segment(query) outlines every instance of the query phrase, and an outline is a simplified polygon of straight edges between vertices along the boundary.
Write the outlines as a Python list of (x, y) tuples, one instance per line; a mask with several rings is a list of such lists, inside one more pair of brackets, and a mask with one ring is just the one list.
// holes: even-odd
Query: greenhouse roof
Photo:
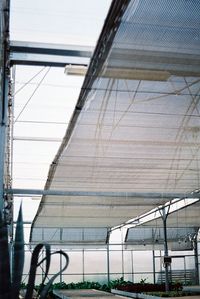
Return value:
[[(86, 229), (107, 229), (145, 213), (157, 206), (165, 203), (170, 199), (165, 194), (178, 194), (182, 197), (200, 187), (199, 170), (200, 119), (199, 113), (200, 69), (200, 41), (199, 37), (200, 5), (199, 1), (161, 1), (157, 0), (139, 1), (113, 1), (91, 61), (71, 120), (63, 141), (51, 166), (45, 188), (47, 190), (54, 190), (88, 192), (96, 192), (96, 196), (58, 196), (44, 195), (42, 199), (32, 227), (31, 241), (38, 240), (37, 228)], [(124, 196), (98, 196), (102, 192), (124, 193)], [(142, 196), (125, 196), (130, 193), (145, 194)], [(161, 196), (150, 197), (149, 194), (156, 194)], [(108, 237), (104, 233), (104, 242)]]

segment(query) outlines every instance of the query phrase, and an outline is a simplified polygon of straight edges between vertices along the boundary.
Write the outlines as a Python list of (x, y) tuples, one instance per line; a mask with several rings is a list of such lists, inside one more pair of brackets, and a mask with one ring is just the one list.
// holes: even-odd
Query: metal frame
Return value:
[(12, 65), (41, 65), (59, 67), (63, 67), (68, 64), (75, 65), (83, 65), (87, 66), (88, 65), (93, 52), (93, 48), (88, 46), (82, 46), (62, 45), (43, 43), (32, 42), (10, 41), (10, 60)]
[[(91, 276), (91, 281), (93, 275), (98, 276), (104, 276), (105, 281), (109, 281), (113, 279), (113, 275), (119, 277), (121, 277), (124, 273), (124, 279), (127, 280), (126, 276), (132, 277), (132, 279), (127, 279), (133, 281), (131, 282), (136, 282), (140, 279), (138, 277), (147, 277), (148, 275), (152, 275), (152, 282), (156, 282), (156, 275), (161, 273), (162, 281), (164, 283), (164, 277), (162, 277), (162, 266), (159, 270), (159, 265), (155, 261), (158, 260), (161, 262), (162, 255), (155, 252), (154, 257), (154, 261), (153, 260), (154, 265), (152, 265), (152, 271), (139, 271), (135, 269), (134, 265), (134, 253), (132, 249), (123, 249), (124, 252), (129, 252), (131, 257), (131, 266), (129, 270), (125, 270), (122, 274), (122, 260), (120, 257), (122, 253), (122, 248), (118, 246), (122, 244), (112, 244), (111, 249), (110, 246), (102, 248), (100, 252), (103, 252), (105, 255), (105, 259), (107, 266), (107, 268), (105, 264), (105, 272), (86, 272), (85, 263), (87, 262), (85, 257), (85, 253), (95, 254), (96, 250), (95, 248), (91, 249), (92, 248), (84, 248), (84, 250), (81, 248), (72, 249), (72, 248), (66, 246), (65, 250), (69, 253), (80, 253), (81, 257), (80, 258), (82, 264), (80, 268), (83, 271), (72, 272), (66, 271), (68, 272), (61, 275), (58, 279), (61, 283), (64, 279), (69, 277), (69, 279), (73, 280), (72, 276), (80, 276), (80, 281), (84, 281), (86, 276)], [(118, 264), (119, 264), (119, 271), (114, 272), (112, 268), (112, 253), (118, 252), (120, 260)], [(172, 258), (176, 258), (183, 257), (187, 258), (194, 257), (194, 252), (190, 252), (192, 253), (181, 256), (172, 256)], [(30, 248), (28, 243), (26, 251), (29, 252)], [(42, 273), (37, 275), (37, 277), (41, 277)], [(59, 266), (63, 267), (62, 266), (62, 260)], [(28, 273), (24, 273), (25, 278)], [(41, 267), (42, 269), (44, 265), (42, 263)], [(150, 251), (149, 256), (150, 258), (151, 253)], [(149, 259), (149, 266), (151, 262)], [(137, 279), (136, 278), (137, 275)]]
[(168, 199), (179, 198), (190, 198), (195, 196), (190, 193), (186, 194), (182, 193), (151, 193), (139, 192), (141, 193), (135, 192), (107, 192), (79, 191), (54, 190), (48, 189), (42, 190), (44, 189), (18, 189), (12, 188), (14, 189), (6, 189), (5, 192), (6, 194), (21, 195), (31, 195), (60, 196), (92, 196), (113, 197), (128, 197), (149, 198), (157, 198), (155, 199), (162, 198)]

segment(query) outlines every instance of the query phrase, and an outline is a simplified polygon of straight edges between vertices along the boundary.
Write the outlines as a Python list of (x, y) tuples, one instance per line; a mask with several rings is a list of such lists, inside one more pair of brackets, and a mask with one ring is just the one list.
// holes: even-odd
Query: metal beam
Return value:
[(93, 48), (88, 46), (66, 45), (53, 44), (32, 42), (28, 42), (10, 41), (10, 56), (11, 64), (34, 65), (43, 65), (48, 66), (63, 67), (68, 64), (75, 65), (88, 65), (93, 52)]
[(111, 197), (126, 197), (147, 198), (164, 198), (168, 199), (179, 198), (187, 198), (187, 197), (191, 198), (191, 192), (190, 194), (180, 193), (155, 193), (133, 192), (107, 192), (85, 191), (73, 191), (59, 190), (55, 190), (47, 189), (49, 190), (37, 189), (6, 189), (5, 192), (6, 194), (21, 195), (36, 195), (57, 196), (90, 196)]
[(89, 46), (70, 45), (58, 44), (42, 43), (34, 42), (14, 41), (10, 41), (10, 50), (13, 54), (13, 52), (23, 53), (42, 54), (54, 55), (63, 56), (85, 57), (91, 58), (92, 54), (94, 48)]
[(86, 66), (88, 65), (90, 60), (89, 58), (81, 57), (62, 56), (52, 55), (31, 54), (21, 53), (11, 53), (10, 55), (11, 65), (25, 65), (40, 66), (61, 67), (65, 68), (64, 67), (69, 64), (72, 65), (82, 65)]
[(38, 137), (34, 137), (18, 136), (14, 136), (13, 139), (15, 141), (31, 141), (46, 142), (59, 142), (59, 143), (63, 140), (60, 138), (54, 138)]

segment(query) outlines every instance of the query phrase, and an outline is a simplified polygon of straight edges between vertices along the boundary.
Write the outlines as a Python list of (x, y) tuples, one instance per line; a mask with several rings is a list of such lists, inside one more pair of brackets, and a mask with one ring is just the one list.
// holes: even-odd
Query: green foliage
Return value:
[(114, 289), (120, 286), (125, 286), (130, 284), (131, 282), (129, 281), (125, 281), (122, 276), (121, 278), (113, 280), (110, 281), (108, 285), (108, 286), (110, 289)]
[(22, 284), (21, 282), (20, 289), (26, 289), (27, 287), (27, 285), (23, 282)]
[(147, 278), (143, 278), (145, 279), (141, 278), (140, 283), (141, 284), (143, 285), (147, 282)]
[(109, 291), (112, 289), (110, 288), (115, 288), (120, 285), (126, 285), (131, 283), (129, 281), (125, 281), (122, 277), (119, 279), (111, 280), (109, 284), (101, 284), (98, 282), (91, 281), (87, 281), (75, 283), (71, 282), (72, 283), (67, 284), (64, 282), (55, 283), (53, 284), (51, 289), (95, 289), (105, 291)]
[(52, 289), (68, 289), (68, 285), (64, 282), (58, 282), (60, 283), (56, 283), (52, 284)]
[(10, 299), (10, 294), (9, 290), (11, 289), (11, 280), (10, 265), (10, 261), (8, 243), (8, 239), (7, 226), (3, 220), (3, 217), (1, 213), (0, 214), (0, 262), (0, 282), (1, 280), (0, 287), (0, 298)]
[(20, 205), (20, 208), (16, 226), (15, 237), (15, 241), (13, 247), (13, 256), (12, 275), (12, 298), (14, 299), (18, 299), (22, 276), (23, 272), (24, 260), (24, 241), (23, 222), (22, 212), (22, 208)]
[(172, 290), (178, 293), (178, 292), (182, 291), (183, 287), (182, 283), (180, 281), (176, 280), (176, 281), (172, 283)]
[[(66, 282), (56, 283), (52, 284), (50, 295), (54, 298), (54, 296), (52, 290), (57, 289), (96, 289), (105, 291), (109, 292), (110, 291), (110, 287), (113, 288), (119, 288), (120, 290), (120, 286), (125, 288), (128, 287), (132, 286), (136, 287), (140, 286), (140, 292), (145, 293), (149, 295), (161, 297), (165, 298), (170, 297), (175, 297), (190, 296), (195, 294), (193, 293), (184, 291), (180, 291), (180, 289), (178, 292), (174, 290), (169, 292), (162, 291), (156, 290), (158, 291), (153, 291), (150, 289), (156, 289), (156, 287), (160, 286), (160, 290), (161, 289), (165, 287), (161, 285), (156, 285), (148, 283), (138, 283), (134, 284), (134, 283), (128, 281), (124, 281), (124, 280), (125, 279), (121, 278), (119, 279), (111, 280), (109, 285), (105, 284), (101, 285), (101, 283), (88, 281), (75, 283), (72, 282), (68, 284), (64, 283)], [(39, 289), (40, 287), (41, 286), (36, 287)], [(138, 292), (135, 289), (134, 292)]]
[[(8, 230), (7, 225), (3, 218), (3, 214), (0, 214), (0, 262), (1, 260), (0, 267), (0, 282), (1, 280), (0, 289), (0, 298), (11, 299), (18, 299), (23, 269), (24, 259), (24, 242), (23, 225), (22, 208), (20, 207), (19, 213), (17, 221), (15, 236), (15, 241), (13, 247), (13, 263), (11, 266), (10, 264), (9, 246), (8, 239)], [(12, 276), (11, 273), (11, 268), (12, 266)]]
[[(64, 283), (66, 282), (57, 283), (53, 284), (52, 287), (54, 289), (97, 289), (102, 290), (102, 285), (100, 283), (96, 282), (84, 281), (86, 282), (82, 282), (74, 283), (72, 282), (68, 284)], [(104, 284), (103, 286), (105, 286)]]
[[(19, 294), (20, 288), (25, 288), (25, 284), (21, 284), (24, 262), (24, 239), (23, 226), (22, 207), (20, 207), (16, 228), (15, 235), (15, 239), (13, 245), (13, 265), (10, 264), (9, 246), (8, 237), (8, 232), (7, 225), (3, 218), (2, 214), (0, 212), (0, 280), (0, 298), (9, 299), (19, 299)], [(34, 249), (32, 254), (30, 272), (28, 282), (26, 286), (26, 292), (25, 299), (32, 299), (33, 292), (35, 288), (35, 281), (37, 269), (44, 261), (46, 265), (44, 277), (41, 284), (38, 288), (38, 298), (43, 299), (47, 298), (47, 296), (53, 282), (57, 276), (67, 268), (69, 261), (68, 255), (60, 250), (53, 253), (50, 252), (50, 246), (47, 244), (38, 244)], [(45, 285), (50, 266), (51, 256), (57, 254), (64, 256), (66, 262), (64, 267), (48, 281), (49, 282)], [(44, 249), (45, 251), (45, 256), (40, 262), (39, 260), (40, 252)], [(12, 266), (12, 276), (10, 270)]]
[[(98, 282), (94, 282), (86, 281), (85, 282), (81, 282), (74, 285), (76, 286), (73, 286), (74, 288), (79, 289), (100, 289), (101, 287), (101, 286)], [(69, 287), (70, 289), (70, 285), (69, 283)]]

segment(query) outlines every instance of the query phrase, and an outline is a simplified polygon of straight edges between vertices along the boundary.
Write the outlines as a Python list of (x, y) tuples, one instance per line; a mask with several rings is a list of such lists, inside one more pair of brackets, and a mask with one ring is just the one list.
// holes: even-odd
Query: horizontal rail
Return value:
[(37, 189), (17, 189), (13, 188), (15, 189), (6, 189), (4, 190), (6, 194), (21, 195), (39, 195), (60, 196), (90, 196), (111, 197), (126, 197), (147, 198), (159, 198), (164, 199), (164, 198), (168, 199), (179, 198), (185, 198), (190, 197), (188, 198), (194, 197), (190, 194), (182, 193), (161, 193), (129, 192), (110, 192), (82, 191), (73, 191), (59, 190), (55, 190), (47, 189), (49, 190)]

